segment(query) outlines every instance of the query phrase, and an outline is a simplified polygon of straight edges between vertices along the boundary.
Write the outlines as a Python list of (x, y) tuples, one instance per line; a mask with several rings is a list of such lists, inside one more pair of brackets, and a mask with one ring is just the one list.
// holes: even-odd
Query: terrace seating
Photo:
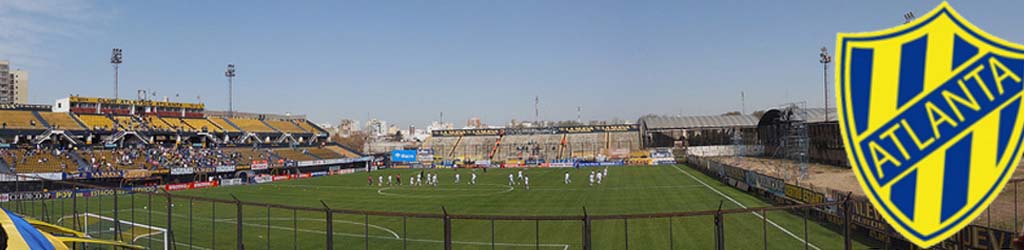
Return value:
[(89, 151), (80, 151), (79, 154), (86, 162), (102, 170), (120, 170), (139, 169), (144, 168), (146, 162), (144, 157), (140, 154), (133, 158), (129, 158), (130, 162), (124, 161), (124, 156), (126, 152), (106, 150), (93, 150)]
[(235, 155), (234, 160), (240, 164), (245, 164), (253, 162), (251, 161), (264, 160), (271, 160), (272, 157), (263, 149), (241, 148), (225, 148), (224, 151), (227, 154), (231, 155)]
[(266, 123), (282, 132), (291, 133), (309, 133), (304, 130), (297, 125), (291, 122), (287, 121), (264, 120)]
[(90, 129), (97, 130), (101, 129), (106, 130), (112, 129), (114, 126), (114, 122), (106, 116), (102, 115), (90, 115), (82, 114), (78, 115), (79, 119)]
[(138, 130), (144, 127), (139, 123), (132, 117), (130, 116), (112, 116), (113, 120), (119, 125), (120, 129), (125, 130)]
[(70, 113), (44, 112), (38, 112), (39, 114), (52, 128), (60, 130), (81, 130), (83, 129), (80, 124), (73, 119), (70, 115)]
[[(210, 117), (210, 118), (206, 120), (216, 125), (214, 126), (222, 129), (226, 132), (241, 132), (223, 119), (224, 118), (218, 117)], [(197, 124), (191, 123), (191, 120), (189, 120), (190, 124), (194, 126), (193, 127), (197, 126)]]
[[(169, 123), (164, 121), (164, 120), (157, 116), (145, 116), (146, 123), (151, 129), (158, 130), (176, 130), (183, 127), (179, 125), (173, 125)], [(187, 127), (182, 129), (188, 129)]]
[(161, 117), (160, 120), (161, 120), (173, 129), (175, 130), (188, 131), (195, 131), (195, 129), (178, 117)]
[(234, 118), (227, 118), (232, 122), (244, 131), (248, 132), (265, 133), (271, 133), (276, 132), (274, 129), (267, 126), (261, 121), (256, 119)]
[(8, 129), (46, 129), (37, 119), (31, 111), (15, 110), (0, 110), (0, 127)]
[(318, 160), (315, 157), (308, 155), (302, 152), (301, 149), (295, 149), (284, 148), (280, 149), (273, 149), (274, 153), (281, 157), (285, 158), (289, 160), (303, 161), (312, 160)]
[[(184, 118), (180, 120), (193, 128), (196, 132), (202, 132), (205, 128), (207, 132), (223, 132), (226, 130), (213, 123), (209, 120), (205, 118)], [(230, 126), (225, 127), (230, 129)]]
[(331, 146), (324, 147), (328, 150), (332, 151), (341, 155), (346, 158), (356, 158), (361, 157), (356, 153), (339, 146), (333, 145), (329, 145)]
[(306, 148), (301, 148), (307, 150), (307, 152), (316, 156), (322, 159), (332, 159), (345, 158), (342, 154), (338, 153), (326, 148), (314, 147), (310, 147)]
[(307, 121), (305, 120), (294, 120), (293, 122), (299, 127), (309, 132), (314, 133), (322, 133), (324, 132)]
[(65, 151), (57, 155), (54, 151), (42, 150), (5, 150), (0, 152), (0, 157), (18, 173), (31, 173), (52, 172), (75, 171), (78, 165), (70, 157)]

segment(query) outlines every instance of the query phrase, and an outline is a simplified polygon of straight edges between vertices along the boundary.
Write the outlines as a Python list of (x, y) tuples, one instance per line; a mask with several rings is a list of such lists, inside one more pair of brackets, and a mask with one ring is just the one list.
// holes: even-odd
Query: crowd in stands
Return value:
[(50, 172), (61, 171), (61, 172), (77, 169), (77, 165), (66, 150), (62, 149), (54, 149), (36, 148), (34, 149), (16, 150), (0, 149), (0, 160), (7, 164), (14, 172), (22, 171), (27, 172), (50, 171)]

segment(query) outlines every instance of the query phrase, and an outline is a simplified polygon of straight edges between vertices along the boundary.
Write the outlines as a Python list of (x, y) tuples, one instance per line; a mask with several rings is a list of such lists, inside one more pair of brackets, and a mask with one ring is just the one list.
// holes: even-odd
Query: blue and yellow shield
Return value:
[(864, 191), (881, 215), (902, 235), (921, 247), (929, 247), (949, 237), (967, 225), (988, 207), (1009, 180), (1019, 160), (1022, 136), (1021, 106), (1022, 81), (1024, 74), (1024, 46), (1005, 41), (988, 34), (966, 21), (947, 4), (943, 3), (925, 16), (904, 25), (876, 32), (838, 34), (837, 47), (836, 90), (840, 125), (850, 163)]

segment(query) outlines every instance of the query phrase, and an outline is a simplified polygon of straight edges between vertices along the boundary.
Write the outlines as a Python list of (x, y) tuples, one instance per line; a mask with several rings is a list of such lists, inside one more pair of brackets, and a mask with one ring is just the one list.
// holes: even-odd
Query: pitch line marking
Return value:
[[(290, 227), (285, 227), (270, 225), (266, 225), (255, 223), (248, 223), (243, 222), (244, 226), (263, 228), (270, 228), (285, 231), (292, 231), (297, 229)], [(538, 245), (534, 243), (514, 243), (496, 242), (493, 244), (497, 246), (520, 247), (534, 247)], [(466, 245), (490, 246), (491, 242), (461, 241), (452, 241), (452, 243)], [(559, 247), (564, 250), (567, 250), (572, 246), (568, 244), (548, 243), (542, 243), (538, 246), (545, 247)], [(405, 238), (406, 241), (429, 243), (444, 243), (441, 240)], [(367, 238), (362, 234), (357, 234), (334, 232), (334, 235), (351, 237), (356, 238)], [(386, 236), (370, 235), (369, 238), (388, 240), (402, 240), (402, 237), (394, 238)], [(127, 208), (117, 210), (124, 211), (136, 210), (147, 211), (159, 214), (166, 215), (166, 212), (153, 210)], [(325, 231), (298, 228), (298, 232), (325, 234)], [(215, 219), (214, 221), (218, 223), (233, 224), (236, 219)], [(181, 218), (187, 218), (187, 216), (175, 214), (170, 216)], [(322, 221), (315, 218), (299, 217), (307, 220)], [(354, 223), (360, 225), (365, 225), (361, 223), (341, 220), (340, 222)], [(178, 242), (174, 243), (181, 245), (188, 245)], [(109, 210), (106, 212), (111, 212), (114, 210)], [(394, 230), (387, 229), (389, 232)], [(270, 218), (274, 220), (275, 216)], [(197, 246), (194, 248), (203, 248)]]
[[(711, 186), (700, 180), (691, 174), (681, 169), (677, 166), (673, 165), (674, 168), (683, 173), (704, 186), (742, 208), (747, 209), (748, 207), (742, 204), (730, 196), (723, 193)], [(808, 242), (786, 229), (782, 227), (770, 219), (765, 219), (762, 215), (755, 212), (750, 212), (759, 218), (764, 219), (770, 224), (793, 238), (799, 240), (799, 241), (808, 245), (812, 248), (818, 250), (822, 250), (814, 244)]]

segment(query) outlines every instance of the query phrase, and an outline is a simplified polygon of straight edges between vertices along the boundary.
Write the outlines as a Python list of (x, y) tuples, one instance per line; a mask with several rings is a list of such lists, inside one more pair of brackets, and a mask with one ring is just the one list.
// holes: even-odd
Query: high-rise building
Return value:
[(4, 60), (0, 60), (0, 104), (14, 104), (14, 99), (13, 94), (14, 88), (11, 79), (9, 61)]
[(5, 60), (0, 60), (0, 104), (12, 104), (19, 103), (21, 104), (28, 103), (28, 86), (27, 88), (29, 75), (27, 71), (21, 70), (10, 71), (10, 62)]
[(28, 104), (28, 90), (29, 72), (27, 71), (18, 69), (11, 72), (10, 80), (12, 81), (14, 103), (21, 104)]

